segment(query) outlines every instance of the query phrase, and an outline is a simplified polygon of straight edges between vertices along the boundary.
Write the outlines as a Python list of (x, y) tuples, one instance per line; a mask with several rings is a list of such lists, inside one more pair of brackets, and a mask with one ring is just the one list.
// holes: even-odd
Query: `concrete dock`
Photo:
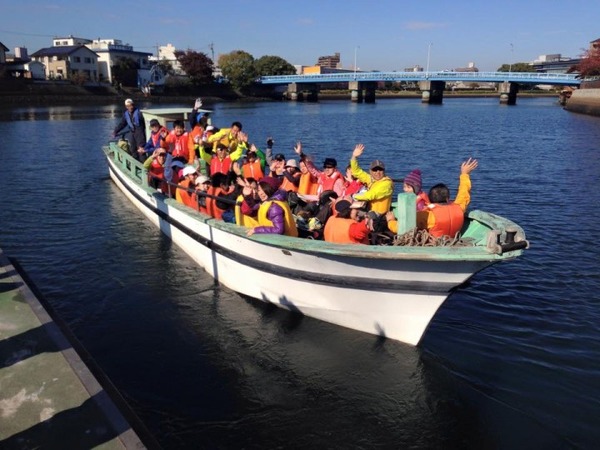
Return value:
[[(34, 295), (35, 286), (28, 282), (25, 273), (20, 273), (0, 249), (0, 449), (29, 449), (33, 448), (80, 449), (98, 448), (107, 449), (137, 449), (158, 447), (105, 376), (95, 366), (85, 351), (40, 295)], [(95, 376), (89, 368), (94, 367)]]

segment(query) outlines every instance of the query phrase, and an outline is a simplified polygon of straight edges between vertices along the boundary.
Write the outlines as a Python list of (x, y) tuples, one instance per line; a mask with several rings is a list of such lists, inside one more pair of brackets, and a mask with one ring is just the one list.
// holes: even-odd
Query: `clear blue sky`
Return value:
[(590, 42), (600, 37), (600, 1), (596, 0), (519, 0), (488, 1), (404, 0), (357, 1), (353, 0), (270, 0), (178, 1), (166, 0), (128, 1), (22, 0), (3, 3), (0, 24), (0, 41), (12, 51), (17, 46), (26, 46), (30, 53), (51, 45), (53, 37), (73, 36), (85, 38), (119, 39), (140, 51), (155, 53), (156, 46), (170, 43), (183, 50), (190, 48), (211, 55), (209, 44), (214, 44), (215, 56), (235, 50), (244, 50), (258, 58), (264, 55), (280, 56), (292, 64), (314, 65), (320, 55), (340, 53), (343, 67), (352, 68), (355, 55), (360, 70), (400, 70), (418, 64), (426, 68), (429, 52), (430, 70), (454, 69), (472, 62), (482, 71), (495, 70), (504, 63), (529, 62), (541, 55), (558, 53), (576, 58)]

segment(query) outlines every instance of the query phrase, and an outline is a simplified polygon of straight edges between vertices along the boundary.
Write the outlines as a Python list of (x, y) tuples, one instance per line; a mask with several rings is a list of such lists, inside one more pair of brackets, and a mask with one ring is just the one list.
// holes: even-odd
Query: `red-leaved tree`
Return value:
[(600, 49), (592, 47), (591, 49), (585, 50), (580, 57), (581, 59), (579, 63), (569, 69), (568, 73), (574, 72), (578, 72), (582, 78), (594, 76), (600, 76)]
[(175, 51), (174, 55), (181, 65), (182, 68), (186, 73), (194, 84), (210, 84), (213, 80), (213, 61), (204, 53), (188, 49), (187, 51)]

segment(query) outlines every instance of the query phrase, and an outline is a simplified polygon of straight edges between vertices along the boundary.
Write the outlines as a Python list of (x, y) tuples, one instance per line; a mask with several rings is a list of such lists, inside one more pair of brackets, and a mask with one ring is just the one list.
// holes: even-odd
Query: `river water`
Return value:
[(318, 159), (334, 155), (343, 166), (357, 141), (365, 144), (364, 164), (375, 158), (386, 161), (389, 175), (400, 178), (417, 166), (423, 171), (425, 188), (444, 180), (455, 194), (461, 160), (473, 155), (481, 165), (473, 174), (472, 207), (509, 217), (524, 228), (532, 246), (520, 259), (484, 270), (445, 302), (417, 348), (306, 318), (244, 298), (216, 284), (135, 209), (109, 179), (101, 148), (109, 137), (122, 107), (61, 107), (0, 110), (1, 159), (0, 246), (20, 263), (164, 448), (592, 448), (600, 438), (600, 197), (599, 118), (567, 113), (550, 98), (518, 99), (517, 107), (500, 106), (497, 99), (448, 99), (440, 106), (422, 105), (418, 99), (380, 100), (371, 105), (344, 102), (215, 104), (213, 124), (224, 127), (239, 119), (252, 140), (260, 144), (274, 135), (276, 149), (291, 157), (293, 143), (301, 139), (306, 151)]

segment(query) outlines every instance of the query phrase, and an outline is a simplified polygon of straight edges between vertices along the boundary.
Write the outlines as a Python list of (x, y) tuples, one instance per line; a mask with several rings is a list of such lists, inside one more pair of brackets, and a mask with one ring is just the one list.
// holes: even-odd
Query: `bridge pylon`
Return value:
[(430, 81), (419, 81), (418, 85), (422, 93), (422, 103), (435, 104), (442, 104), (443, 100), (443, 94), (445, 87), (445, 81)]
[(516, 105), (516, 101), (517, 95), (519, 89), (519, 85), (516, 83), (506, 81), (498, 84), (498, 89), (500, 96), (500, 104), (512, 105)]

